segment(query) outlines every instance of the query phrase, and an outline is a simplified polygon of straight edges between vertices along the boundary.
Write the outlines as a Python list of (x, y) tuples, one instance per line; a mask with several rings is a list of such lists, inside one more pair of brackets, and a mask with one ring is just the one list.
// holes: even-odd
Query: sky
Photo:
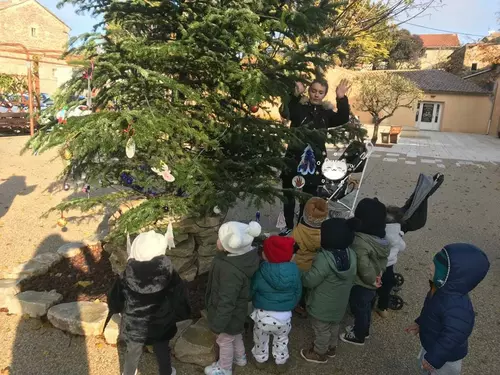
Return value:
[[(458, 35), (463, 43), (469, 43), (481, 39), (480, 36), (487, 36), (490, 30), (499, 30), (496, 13), (500, 11), (500, 0), (442, 0), (442, 6), (437, 9), (430, 10), (417, 18), (410, 21), (412, 24), (422, 26), (454, 32), (458, 33), (473, 34), (478, 36)], [(80, 34), (91, 30), (96, 21), (88, 15), (80, 16), (76, 15), (75, 10), (72, 6), (66, 6), (61, 9), (57, 9), (57, 4), (60, 0), (37, 0), (49, 9), (71, 27), (71, 35), (76, 36)], [(403, 26), (415, 34), (425, 34), (440, 33), (442, 32), (406, 24)], [(400, 17), (401, 21), (406, 18)]]

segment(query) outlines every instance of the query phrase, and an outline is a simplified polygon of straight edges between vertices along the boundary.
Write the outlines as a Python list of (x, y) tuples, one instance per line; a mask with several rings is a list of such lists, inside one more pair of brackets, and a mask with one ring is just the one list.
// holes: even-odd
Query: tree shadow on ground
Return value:
[(36, 185), (28, 186), (26, 184), (26, 176), (17, 176), (13, 175), (5, 180), (0, 184), (0, 219), (7, 213), (17, 195), (27, 195), (31, 193), (36, 189)]

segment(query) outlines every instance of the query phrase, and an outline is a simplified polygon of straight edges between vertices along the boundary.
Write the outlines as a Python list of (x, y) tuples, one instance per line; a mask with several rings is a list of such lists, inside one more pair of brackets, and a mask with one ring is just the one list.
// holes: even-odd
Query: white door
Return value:
[(441, 103), (429, 102), (420, 102), (417, 104), (416, 123), (417, 127), (422, 130), (440, 131), (440, 126), (442, 109), (443, 105)]

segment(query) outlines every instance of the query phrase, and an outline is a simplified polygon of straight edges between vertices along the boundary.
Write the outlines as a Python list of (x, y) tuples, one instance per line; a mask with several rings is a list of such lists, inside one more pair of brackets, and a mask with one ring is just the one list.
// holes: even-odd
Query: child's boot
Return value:
[(289, 370), (289, 361), (288, 361), (283, 364), (276, 364), (276, 372), (280, 374), (283, 374), (288, 372)]
[(245, 353), (243, 356), (238, 358), (236, 356), (234, 359), (234, 364), (236, 364), (238, 366), (243, 367), (247, 365), (247, 358)]
[(214, 362), (213, 364), (206, 367), (205, 367), (204, 371), (205, 375), (232, 375), (232, 370), (229, 370), (223, 369), (219, 366), (218, 362)]
[(314, 351), (314, 347), (309, 349), (301, 349), (300, 353), (303, 359), (304, 359), (308, 362), (321, 364), (326, 363), (328, 362), (328, 358), (324, 353), (323, 355), (319, 354)]

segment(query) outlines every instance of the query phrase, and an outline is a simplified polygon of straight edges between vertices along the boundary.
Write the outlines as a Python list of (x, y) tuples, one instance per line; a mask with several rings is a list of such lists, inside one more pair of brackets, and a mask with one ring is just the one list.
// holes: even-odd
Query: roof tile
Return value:
[(456, 34), (422, 34), (418, 36), (422, 39), (424, 48), (440, 48), (447, 47), (456, 48), (460, 47), (460, 40)]

